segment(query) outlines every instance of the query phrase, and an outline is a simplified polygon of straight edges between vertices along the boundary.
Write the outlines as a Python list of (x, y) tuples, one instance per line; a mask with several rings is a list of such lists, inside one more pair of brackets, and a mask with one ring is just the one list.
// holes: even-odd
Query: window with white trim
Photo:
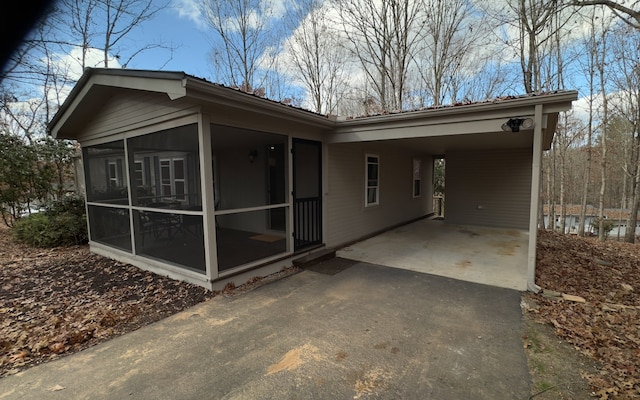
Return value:
[(379, 204), (379, 156), (370, 154), (366, 154), (366, 172), (365, 195), (365, 206), (370, 206)]
[(413, 197), (416, 198), (421, 196), (421, 168), (422, 160), (415, 158), (417, 159), (413, 159)]
[(118, 188), (120, 185), (120, 181), (118, 172), (117, 163), (114, 161), (109, 161), (108, 164), (108, 179), (109, 187), (112, 188)]
[(142, 160), (136, 160), (134, 163), (134, 171), (135, 187), (144, 187), (146, 184), (146, 180), (145, 173), (144, 164)]
[(185, 176), (185, 164), (183, 158), (174, 158), (170, 159), (160, 159), (161, 194), (165, 197), (174, 200), (185, 200), (186, 187)]

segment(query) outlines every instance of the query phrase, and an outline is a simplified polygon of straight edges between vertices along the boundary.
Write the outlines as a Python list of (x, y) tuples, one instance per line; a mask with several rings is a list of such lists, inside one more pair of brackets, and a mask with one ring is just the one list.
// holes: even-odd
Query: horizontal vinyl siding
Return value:
[[(413, 155), (370, 144), (337, 144), (327, 146), (327, 208), (325, 240), (328, 246), (338, 246), (361, 238), (389, 227), (427, 214), (431, 206), (431, 198), (427, 196), (426, 185), (430, 185), (430, 175), (423, 174), (423, 197), (412, 198), (412, 165)], [(379, 205), (365, 207), (365, 154), (379, 155), (380, 187)], [(427, 162), (425, 157), (423, 163)]]
[(172, 100), (165, 94), (152, 93), (133, 91), (129, 91), (127, 96), (120, 94), (105, 101), (96, 117), (90, 121), (83, 131), (82, 136), (86, 138), (94, 138), (102, 136), (148, 121), (158, 118), (167, 119), (172, 114), (190, 108), (193, 104), (183, 99)]
[(476, 225), (507, 228), (529, 229), (529, 222), (531, 183), (531, 169), (532, 155), (530, 149), (515, 149), (511, 150), (446, 153), (445, 184), (445, 219), (446, 223)]

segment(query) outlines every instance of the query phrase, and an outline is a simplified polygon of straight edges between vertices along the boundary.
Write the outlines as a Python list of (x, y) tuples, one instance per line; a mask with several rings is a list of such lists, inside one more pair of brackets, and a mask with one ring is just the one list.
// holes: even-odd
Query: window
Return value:
[(422, 196), (421, 195), (421, 165), (422, 161), (419, 159), (413, 159), (413, 196), (414, 198)]
[(135, 181), (135, 186), (138, 187), (142, 187), (146, 185), (145, 173), (143, 161), (141, 160), (136, 160), (135, 163), (134, 177)]
[(185, 178), (185, 163), (183, 158), (175, 158), (173, 159), (164, 159), (160, 160), (161, 190), (162, 195), (170, 200), (185, 200), (186, 187)]
[(128, 204), (128, 192), (127, 183), (125, 177), (125, 160), (124, 141), (122, 140), (93, 146), (83, 147), (83, 161), (85, 172), (85, 176), (87, 187), (87, 201), (96, 203), (126, 205)]
[(192, 211), (202, 211), (200, 190), (201, 186), (200, 177), (198, 132), (196, 124), (192, 124), (157, 132), (134, 137), (128, 139), (128, 151), (132, 156), (129, 161), (131, 168), (131, 185), (136, 187), (136, 195), (132, 199), (132, 206), (159, 208), (168, 208)]
[(379, 157), (376, 155), (366, 155), (366, 185), (365, 190), (366, 206), (377, 205), (379, 202)]
[(118, 163), (109, 161), (108, 164), (108, 175), (109, 187), (112, 188), (116, 188), (120, 186), (119, 183), (119, 179), (117, 170), (117, 164)]

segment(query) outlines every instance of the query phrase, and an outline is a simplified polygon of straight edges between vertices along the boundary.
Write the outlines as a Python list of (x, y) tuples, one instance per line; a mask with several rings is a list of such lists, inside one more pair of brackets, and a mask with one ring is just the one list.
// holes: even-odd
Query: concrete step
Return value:
[(335, 258), (336, 254), (336, 250), (332, 248), (324, 248), (299, 258), (293, 260), (293, 265), (299, 267), (306, 267), (320, 262), (328, 259)]

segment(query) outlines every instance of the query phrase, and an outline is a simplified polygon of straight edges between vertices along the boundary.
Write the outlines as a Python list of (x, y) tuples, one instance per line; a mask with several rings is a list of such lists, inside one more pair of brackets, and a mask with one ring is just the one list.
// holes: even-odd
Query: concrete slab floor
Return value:
[(446, 224), (443, 220), (423, 219), (338, 250), (337, 256), (344, 258), (441, 276), (500, 287), (524, 291), (527, 287), (527, 257), (529, 236), (528, 231), (471, 226), (465, 226)]
[(218, 297), (146, 327), (75, 354), (0, 379), (0, 399), (136, 399), (140, 400), (243, 399), (436, 399), (440, 400), (469, 399), (527, 399), (530, 394), (530, 378), (522, 343), (523, 324), (518, 291), (477, 284), (409, 271), (355, 262), (332, 276), (307, 270), (235, 297)]

